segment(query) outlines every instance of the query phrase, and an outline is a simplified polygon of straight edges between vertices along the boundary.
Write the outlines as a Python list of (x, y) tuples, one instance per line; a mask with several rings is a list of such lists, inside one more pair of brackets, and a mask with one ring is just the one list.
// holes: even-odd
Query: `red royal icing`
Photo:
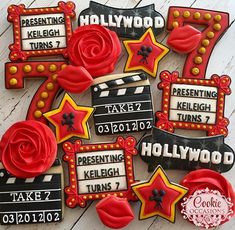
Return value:
[(0, 144), (0, 157), (3, 164), (7, 171), (8, 171), (15, 176), (21, 178), (28, 178), (37, 176), (48, 170), (52, 165), (55, 160), (57, 152), (57, 145), (55, 137), (53, 133), (50, 128), (43, 124), (43, 123), (31, 120), (26, 121), (18, 122), (10, 127), (5, 133), (2, 137)]
[(179, 53), (189, 53), (196, 49), (201, 39), (202, 35), (202, 33), (197, 29), (189, 25), (184, 25), (186, 26), (179, 27), (174, 29), (170, 34), (168, 38), (167, 43), (172, 49)]
[[(217, 190), (223, 195), (227, 198), (230, 198), (232, 203), (234, 204), (233, 207), (233, 211), (235, 214), (235, 194), (232, 186), (225, 177), (223, 177), (220, 173), (207, 169), (199, 169), (201, 170), (196, 170), (191, 172), (184, 177), (180, 184), (189, 189), (188, 194), (185, 196), (187, 197), (193, 194), (195, 191), (205, 189), (207, 188), (211, 190)], [(180, 204), (179, 206), (180, 210), (182, 208)]]
[(57, 80), (57, 81), (62, 88), (67, 91), (71, 93), (81, 93), (85, 91), (90, 87), (93, 82), (93, 78), (85, 68), (81, 66), (75, 66), (69, 65), (66, 67), (58, 73)]
[(118, 37), (115, 32), (111, 31), (103, 26), (97, 25), (85, 25), (87, 26), (78, 27), (74, 32), (69, 42), (68, 49), (69, 58), (72, 64), (78, 66), (82, 66), (94, 77), (105, 75), (113, 71), (118, 58), (121, 53), (121, 46)]
[(116, 229), (124, 227), (130, 223), (134, 218), (134, 214), (127, 200), (127, 199), (117, 197), (112, 195), (107, 197), (103, 199), (96, 205), (96, 209), (100, 219), (104, 225), (105, 225), (111, 228)]

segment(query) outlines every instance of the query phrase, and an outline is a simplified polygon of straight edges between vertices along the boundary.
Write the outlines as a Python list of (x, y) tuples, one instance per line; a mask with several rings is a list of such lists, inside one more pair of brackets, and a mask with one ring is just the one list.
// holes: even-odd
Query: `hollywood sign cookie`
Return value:
[(125, 8), (120, 9), (107, 6), (91, 1), (89, 8), (82, 11), (78, 18), (78, 25), (80, 26), (92, 24), (99, 24), (108, 28), (115, 31), (118, 35), (122, 37), (137, 38), (141, 36), (144, 31), (151, 27), (152, 27), (155, 35), (159, 35), (163, 31), (165, 23), (163, 16), (159, 12), (155, 11), (155, 6), (154, 4), (136, 8), (124, 9)]
[(121, 74), (105, 76), (94, 80), (94, 85), (92, 88), (92, 105), (95, 109), (94, 116), (96, 135), (102, 135), (133, 132), (148, 130), (152, 128), (153, 120), (153, 112), (150, 85), (146, 75), (142, 73), (130, 73), (128, 74)]
[(61, 163), (59, 160), (56, 160), (53, 166), (45, 173), (41, 175), (36, 177), (23, 179), (17, 178), (9, 174), (5, 169), (1, 168), (0, 171), (0, 222), (2, 225), (19, 224), (46, 223), (54, 222), (58, 222), (62, 220), (63, 216), (62, 206), (63, 202), (62, 187), (63, 189), (63, 175)]
[(141, 140), (139, 144), (139, 153), (142, 160), (148, 164), (148, 171), (151, 172), (160, 164), (164, 169), (169, 169), (192, 170), (202, 168), (208, 168), (220, 172), (224, 172), (228, 171), (233, 167), (234, 163), (234, 152), (232, 148), (224, 143), (224, 137), (223, 135), (211, 137), (195, 138), (189, 138), (166, 132), (166, 131), (153, 127), (152, 135), (148, 135)]
[(209, 79), (200, 80), (198, 79), (179, 78), (178, 72), (169, 73), (168, 71), (164, 71), (160, 74), (161, 81), (158, 86), (158, 88), (163, 90), (162, 107), (162, 111), (156, 113), (157, 120), (156, 127), (172, 132), (173, 132), (175, 128), (184, 129), (206, 130), (208, 135), (211, 136), (222, 134), (226, 136), (228, 132), (227, 127), (229, 123), (228, 119), (224, 117), (225, 95), (229, 95), (231, 92), (230, 86), (231, 80), (227, 75), (220, 76), (214, 75)]
[(124, 197), (128, 200), (136, 200), (131, 190), (131, 185), (134, 181), (132, 160), (132, 156), (137, 154), (137, 150), (135, 149), (136, 141), (133, 137), (128, 137), (125, 139), (121, 137), (118, 137), (115, 143), (93, 144), (83, 145), (81, 141), (77, 140), (73, 145), (71, 142), (66, 142), (62, 145), (65, 152), (63, 159), (68, 162), (69, 172), (69, 177), (70, 185), (64, 189), (67, 195), (66, 204), (69, 208), (74, 208), (77, 204), (81, 207), (85, 207), (87, 201), (92, 200), (101, 199), (110, 195), (114, 195), (118, 197)]
[(56, 55), (60, 54), (67, 58), (67, 48), (68, 42), (72, 34), (71, 18), (75, 17), (75, 11), (74, 13), (75, 5), (73, 2), (59, 2), (57, 7), (38, 8), (26, 9), (24, 4), (16, 5), (12, 5), (8, 7), (8, 21), (13, 23), (14, 43), (8, 47), (11, 51), (9, 57), (11, 61), (22, 60), (24, 61), (33, 56), (41, 56)]

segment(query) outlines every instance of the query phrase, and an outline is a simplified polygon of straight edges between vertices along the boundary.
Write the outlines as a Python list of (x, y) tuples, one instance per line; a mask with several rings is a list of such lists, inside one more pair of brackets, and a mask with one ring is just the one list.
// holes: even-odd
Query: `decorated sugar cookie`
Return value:
[(25, 86), (24, 80), (29, 78), (32, 79), (36, 79), (40, 78), (45, 79), (38, 89), (33, 97), (28, 109), (26, 120), (34, 120), (39, 121), (47, 125), (47, 120), (43, 117), (43, 113), (44, 113), (50, 110), (54, 101), (54, 99), (58, 92), (61, 87), (58, 83), (57, 76), (58, 72), (62, 70), (67, 66), (66, 62), (46, 61), (42, 61), (38, 62), (9, 62), (5, 64), (5, 87), (8, 89), (21, 89)]
[(187, 196), (183, 199), (179, 205), (182, 214), (184, 219), (186, 219), (198, 227), (202, 227), (206, 229), (216, 227), (230, 220), (234, 216), (235, 210), (235, 194), (231, 184), (220, 174), (211, 170), (201, 169), (192, 172), (185, 176), (180, 184), (188, 188), (188, 192)]
[[(176, 51), (180, 53), (188, 53), (185, 63), (182, 75), (185, 78), (189, 78), (204, 79), (206, 75), (206, 71), (209, 60), (214, 47), (229, 26), (229, 14), (225, 12), (215, 11), (205, 9), (201, 9), (185, 7), (171, 6), (168, 12), (167, 28), (170, 32), (167, 43), (171, 47)], [(204, 25), (202, 32), (201, 32), (196, 28)]]
[(63, 203), (64, 203), (62, 191), (64, 180), (63, 175), (63, 171), (62, 167), (61, 162), (57, 159), (51, 168), (47, 171), (39, 176), (22, 179), (15, 177), (7, 172), (7, 170), (0, 166), (0, 213), (1, 211), (0, 220), (1, 225), (8, 225), (31, 224), (36, 223), (40, 224), (45, 223), (60, 222), (63, 218)]
[(121, 47), (120, 42), (116, 33), (100, 25), (85, 25), (77, 28), (73, 33), (69, 41), (68, 51), (69, 59), (72, 64), (76, 66), (82, 66), (90, 73), (92, 77), (97, 77), (105, 75), (113, 72), (114, 68), (121, 53)]
[(148, 135), (143, 138), (139, 143), (139, 153), (142, 160), (148, 164), (148, 171), (151, 172), (160, 164), (164, 169), (169, 169), (192, 170), (202, 168), (208, 168), (220, 172), (225, 172), (229, 170), (233, 167), (235, 158), (233, 149), (231, 147), (224, 143), (224, 136), (222, 135), (211, 137), (202, 137), (192, 138), (181, 136), (167, 132), (163, 130), (153, 127), (152, 135)]
[(87, 201), (92, 200), (101, 199), (111, 195), (124, 198), (128, 200), (137, 200), (131, 189), (131, 185), (134, 181), (132, 157), (137, 154), (137, 150), (135, 149), (136, 141), (133, 137), (121, 138), (123, 137), (118, 137), (115, 143), (89, 144), (82, 144), (81, 140), (74, 141), (76, 143), (66, 142), (62, 145), (65, 152), (64, 161), (68, 162), (69, 170), (69, 177), (70, 185), (64, 189), (67, 195), (66, 204), (69, 208), (73, 208), (78, 205), (82, 208), (86, 206)]
[(158, 166), (155, 170), (151, 177), (148, 181), (140, 182), (133, 184), (132, 188), (134, 192), (137, 196), (141, 202), (141, 205), (139, 217), (140, 220), (148, 218), (155, 216), (160, 216), (171, 222), (175, 222), (175, 214), (176, 204), (184, 197), (188, 190), (184, 187), (169, 181), (162, 167)]
[(159, 83), (158, 88), (163, 90), (162, 105), (162, 111), (156, 113), (157, 122), (156, 123), (156, 127), (171, 132), (173, 132), (175, 128), (183, 129), (202, 130), (207, 131), (208, 136), (221, 135), (227, 136), (228, 132), (227, 127), (230, 121), (224, 116), (225, 102), (225, 96), (231, 94), (230, 84), (231, 80), (229, 76), (225, 75), (220, 76), (214, 75), (209, 79), (197, 80), (199, 79), (179, 78), (179, 73), (175, 71), (171, 73), (167, 71), (163, 71), (160, 75), (161, 82)]
[(90, 138), (89, 134), (89, 130), (87, 122), (93, 112), (94, 109), (91, 107), (82, 106), (78, 106), (72, 98), (67, 94), (65, 94), (61, 102), (59, 107), (56, 109), (48, 112), (44, 114), (45, 118), (55, 126), (56, 138), (57, 142), (60, 143), (72, 137), (78, 137), (86, 139)]
[(156, 41), (155, 36), (152, 29), (150, 28), (138, 39), (140, 40), (128, 40), (124, 41), (124, 45), (126, 49), (128, 54), (128, 58), (125, 67), (125, 72), (132, 71), (142, 70), (147, 73), (153, 77), (156, 77), (158, 65), (159, 61), (169, 52), (169, 49)]
[(78, 17), (78, 25), (81, 26), (92, 24), (99, 24), (113, 30), (121, 37), (137, 38), (141, 36), (144, 31), (151, 27), (152, 27), (155, 35), (158, 35), (163, 32), (164, 26), (165, 24), (163, 16), (155, 10), (155, 5), (153, 4), (141, 7), (133, 8), (121, 8), (121, 9), (103, 5), (93, 1), (90, 1), (89, 8), (82, 11)]
[(134, 214), (129, 203), (128, 202), (125, 198), (120, 198), (113, 195), (111, 195), (103, 199), (96, 205), (96, 209), (100, 219), (104, 225), (108, 227), (113, 229), (117, 229), (122, 228), (129, 224), (134, 218)]
[(31, 120), (14, 123), (7, 131), (6, 131), (2, 137), (0, 144), (0, 158), (2, 163), (7, 171), (13, 175), (20, 178), (28, 178), (37, 176), (45, 172), (51, 167), (55, 160), (57, 153), (57, 145), (55, 137), (53, 133), (50, 128), (43, 124), (43, 123)]
[(102, 135), (124, 133), (143, 131), (151, 129), (153, 124), (153, 112), (150, 85), (146, 75), (142, 73), (131, 73), (127, 74), (119, 74), (106, 76), (96, 79), (95, 80), (92, 87), (92, 105), (95, 109), (94, 116), (96, 135)]
[(67, 46), (68, 48), (68, 42), (72, 34), (72, 29), (71, 20), (75, 15), (75, 4), (70, 1), (66, 3), (61, 1), (59, 2), (57, 7), (35, 8), (25, 8), (25, 4), (15, 5), (10, 5), (8, 8), (8, 21), (13, 23), (14, 43), (9, 46), (10, 51), (9, 59), (12, 61), (20, 60), (24, 61), (31, 57), (42, 56), (59, 55), (68, 56)]

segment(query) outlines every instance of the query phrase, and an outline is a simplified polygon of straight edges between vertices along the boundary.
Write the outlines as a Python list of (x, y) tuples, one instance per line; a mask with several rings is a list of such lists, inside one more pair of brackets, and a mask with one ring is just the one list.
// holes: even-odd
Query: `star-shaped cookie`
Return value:
[(141, 202), (141, 207), (140, 212), (139, 219), (144, 219), (149, 218), (155, 216), (160, 216), (166, 219), (171, 222), (175, 222), (175, 211), (177, 202), (182, 199), (188, 190), (180, 185), (170, 182), (161, 166), (158, 166), (152, 175), (149, 181), (139, 182), (132, 185), (132, 189), (137, 196)]
[(89, 139), (89, 130), (87, 122), (94, 110), (92, 107), (78, 106), (68, 94), (65, 94), (58, 108), (56, 109), (43, 114), (46, 119), (55, 126), (56, 138), (58, 143), (60, 143), (70, 138), (75, 136), (80, 138)]
[(131, 71), (142, 70), (154, 77), (156, 77), (158, 65), (159, 61), (169, 52), (169, 49), (156, 41), (153, 32), (151, 28), (149, 28), (142, 36), (139, 40), (127, 40), (123, 42), (126, 49), (128, 53), (128, 58), (125, 67), (125, 71), (127, 72)]

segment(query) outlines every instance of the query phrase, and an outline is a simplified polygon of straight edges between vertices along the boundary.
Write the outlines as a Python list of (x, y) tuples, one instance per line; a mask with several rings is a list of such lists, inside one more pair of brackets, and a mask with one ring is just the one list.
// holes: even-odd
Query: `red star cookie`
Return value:
[(58, 143), (60, 143), (74, 136), (81, 138), (88, 139), (89, 139), (89, 132), (87, 122), (92, 113), (93, 113), (94, 109), (91, 107), (78, 106), (68, 94), (65, 94), (61, 102), (60, 106), (56, 109), (43, 114), (45, 118), (55, 126), (56, 130), (56, 138)]
[(154, 36), (153, 32), (151, 28), (149, 28), (142, 36), (139, 40), (128, 40), (123, 42), (129, 56), (127, 62), (125, 66), (125, 71), (131, 71), (142, 70), (154, 77), (156, 77), (158, 64), (161, 59), (169, 52), (169, 49), (166, 47), (157, 42)]
[(139, 218), (144, 219), (149, 218), (155, 216), (160, 216), (166, 219), (171, 222), (175, 222), (175, 210), (177, 202), (182, 199), (187, 192), (187, 189), (177, 184), (170, 182), (161, 166), (158, 166), (152, 175), (149, 181), (141, 182), (136, 183), (132, 185), (132, 189), (137, 196), (141, 202), (141, 206)]

